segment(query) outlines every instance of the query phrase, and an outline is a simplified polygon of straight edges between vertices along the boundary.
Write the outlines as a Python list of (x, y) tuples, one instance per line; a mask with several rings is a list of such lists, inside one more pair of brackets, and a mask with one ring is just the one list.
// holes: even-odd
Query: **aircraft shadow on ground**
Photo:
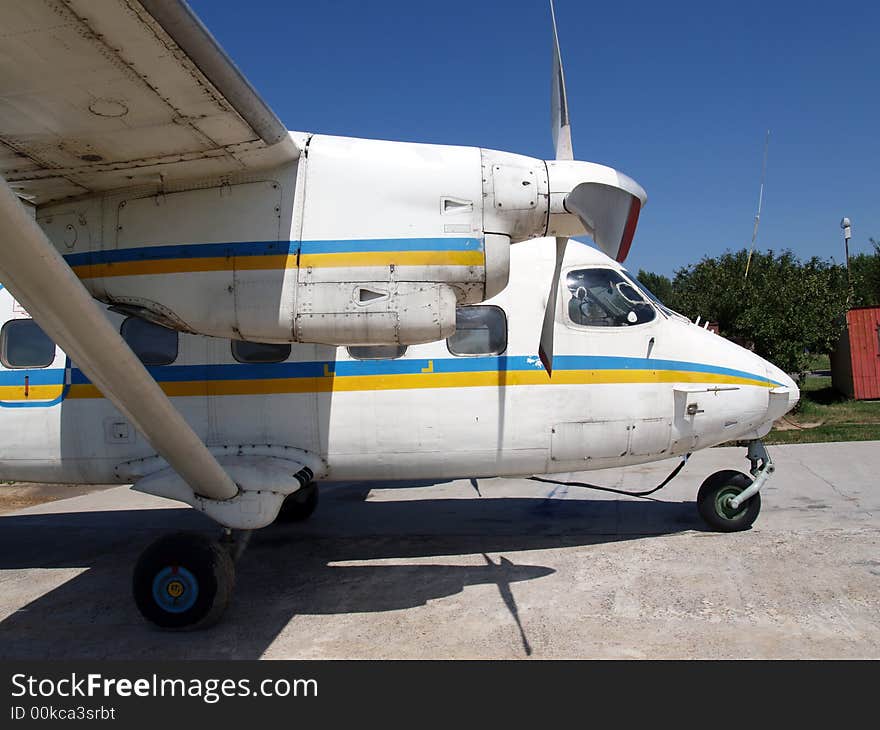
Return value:
[[(351, 484), (325, 490), (319, 509), (307, 524), (275, 525), (255, 533), (237, 568), (236, 593), (222, 623), (205, 631), (169, 634), (143, 622), (131, 599), (131, 569), (141, 551), (159, 535), (176, 530), (216, 531), (216, 525), (191, 509), (123, 510), (0, 517), (0, 569), (6, 582), (20, 586), (40, 578), (22, 571), (37, 569), (71, 569), (44, 573), (42, 579), (61, 583), (33, 589), (41, 595), (0, 622), (0, 658), (259, 658), (283, 630), (297, 632), (297, 617), (401, 610), (460, 593), (469, 585), (494, 584), (521, 634), (525, 654), (532, 653), (514, 600), (516, 582), (540, 579), (556, 571), (535, 563), (535, 556), (518, 556), (520, 551), (591, 545), (701, 529), (693, 502), (628, 501), (518, 497), (384, 501), (364, 501), (370, 486)], [(478, 556), (470, 565), (444, 564), (441, 556)], [(438, 561), (394, 564), (387, 561), (435, 557)], [(379, 565), (343, 565), (338, 563), (383, 560)]]

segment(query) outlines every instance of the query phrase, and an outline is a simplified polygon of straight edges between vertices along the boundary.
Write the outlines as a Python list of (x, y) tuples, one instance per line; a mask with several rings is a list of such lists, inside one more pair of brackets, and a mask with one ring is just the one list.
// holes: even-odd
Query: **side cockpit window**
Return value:
[(481, 356), (498, 355), (504, 352), (507, 346), (507, 320), (504, 312), (500, 307), (487, 305), (459, 307), (456, 311), (456, 332), (447, 339), (447, 347), (452, 354), (458, 356)]
[(594, 327), (617, 327), (637, 325), (652, 321), (656, 315), (655, 310), (642, 293), (613, 269), (601, 268), (573, 270), (567, 274), (566, 281), (569, 297), (567, 305), (568, 318), (574, 325)]
[(6, 322), (0, 331), (0, 360), (5, 368), (45, 368), (52, 364), (55, 358), (55, 344), (32, 319), (17, 319)]
[(176, 360), (178, 353), (178, 332), (151, 322), (135, 317), (128, 317), (122, 323), (120, 333), (125, 341), (140, 360), (146, 365), (165, 365), (170, 364)]

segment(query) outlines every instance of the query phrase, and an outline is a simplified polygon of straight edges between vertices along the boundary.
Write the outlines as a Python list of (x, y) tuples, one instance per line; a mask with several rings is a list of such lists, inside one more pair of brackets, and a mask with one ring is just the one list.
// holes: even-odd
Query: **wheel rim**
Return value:
[(715, 510), (719, 517), (728, 520), (734, 520), (742, 516), (745, 512), (747, 508), (747, 503), (741, 504), (738, 508), (734, 508), (730, 505), (730, 501), (742, 491), (738, 488), (729, 486), (719, 490), (715, 498)]
[(176, 614), (182, 613), (192, 608), (198, 596), (199, 591), (197, 578), (188, 570), (180, 566), (167, 566), (157, 573), (153, 580), (152, 591), (153, 598), (157, 605), (165, 611)]

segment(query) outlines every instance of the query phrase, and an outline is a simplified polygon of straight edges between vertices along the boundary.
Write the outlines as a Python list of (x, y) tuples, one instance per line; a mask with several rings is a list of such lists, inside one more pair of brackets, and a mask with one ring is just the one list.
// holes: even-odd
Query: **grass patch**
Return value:
[(831, 388), (831, 378), (826, 376), (808, 376), (801, 390), (801, 399), (796, 409), (777, 424), (764, 440), (770, 444), (804, 443), (837, 441), (880, 440), (880, 401), (858, 401), (850, 399)]
[(808, 370), (813, 371), (830, 371), (830, 356), (827, 354), (812, 354), (810, 357), (810, 361), (808, 366)]

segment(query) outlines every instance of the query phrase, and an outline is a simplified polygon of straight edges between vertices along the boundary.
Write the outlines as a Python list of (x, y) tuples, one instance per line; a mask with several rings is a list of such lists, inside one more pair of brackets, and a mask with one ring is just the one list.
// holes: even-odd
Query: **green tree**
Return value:
[(850, 257), (850, 269), (853, 293), (852, 306), (875, 306), (880, 305), (880, 242), (871, 237), (870, 241), (874, 249), (873, 253), (863, 253)]
[(677, 270), (673, 282), (673, 295), (668, 305), (693, 320), (698, 316), (703, 320), (718, 321), (723, 336), (740, 337), (736, 324), (743, 311), (744, 276), (747, 252), (743, 250), (736, 252), (727, 252), (716, 258), (704, 257), (700, 262)]
[(662, 302), (668, 305), (673, 295), (673, 289), (672, 280), (667, 276), (639, 269), (638, 274), (638, 281), (642, 284)]
[(811, 353), (829, 353), (838, 339), (847, 302), (848, 289), (845, 268), (817, 258), (802, 262), (789, 250), (776, 255), (773, 251), (753, 253), (748, 279), (744, 278), (748, 252), (741, 250), (724, 254), (678, 270), (674, 279), (671, 306), (692, 319), (699, 315), (704, 319), (717, 321), (722, 335), (752, 344), (756, 352), (788, 372), (801, 373), (808, 368)]

